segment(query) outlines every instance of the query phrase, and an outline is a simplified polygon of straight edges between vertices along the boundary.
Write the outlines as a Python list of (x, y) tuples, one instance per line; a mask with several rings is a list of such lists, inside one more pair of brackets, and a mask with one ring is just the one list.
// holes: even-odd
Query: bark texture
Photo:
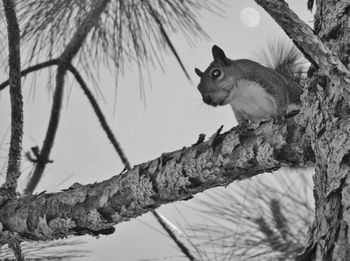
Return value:
[(316, 169), (314, 179), (315, 187), (314, 191), (316, 210), (314, 223), (311, 229), (310, 239), (304, 252), (300, 255), (299, 260), (321, 260), (325, 261), (340, 260), (350, 260), (350, 236), (348, 231), (350, 222), (350, 178), (349, 174), (350, 166), (350, 112), (349, 105), (350, 97), (349, 72), (347, 68), (349, 56), (349, 1), (321, 0), (316, 0), (315, 29), (316, 36), (290, 9), (284, 1), (272, 0), (255, 0), (264, 7), (304, 53), (318, 70), (311, 78), (302, 96), (303, 108), (299, 117), (299, 123), (306, 127), (306, 134), (310, 139), (316, 158)]
[(9, 153), (9, 157), (6, 180), (4, 187), (9, 189), (14, 192), (17, 187), (17, 181), (21, 173), (21, 159), (22, 147), (23, 125), (23, 101), (21, 89), (21, 71), (20, 48), (20, 33), (16, 14), (14, 1), (10, 0), (3, 0), (3, 4), (7, 23), (9, 58), (9, 81), (10, 89), (11, 111), (11, 135)]
[(56, 239), (72, 235), (90, 234), (95, 235), (113, 233), (113, 225), (130, 219), (149, 211), (153, 210), (163, 204), (191, 198), (195, 194), (201, 192), (208, 188), (225, 185), (231, 182), (249, 178), (260, 173), (272, 171), (284, 166), (313, 166), (314, 158), (312, 150), (304, 136), (304, 130), (299, 128), (292, 117), (288, 123), (277, 123), (273, 121), (252, 125), (244, 131), (235, 129), (223, 134), (216, 134), (206, 142), (199, 142), (192, 146), (173, 152), (164, 154), (159, 158), (136, 166), (131, 170), (103, 182), (83, 186), (77, 184), (66, 190), (58, 193), (36, 195), (8, 201), (0, 208), (0, 243), (6, 242), (9, 232), (15, 233), (19, 241)]
[(311, 63), (315, 66), (323, 71), (328, 72), (335, 68), (349, 77), (347, 68), (341, 63), (338, 57), (334, 55), (330, 49), (314, 34), (313, 30), (292, 11), (284, 1), (272, 0), (255, 0), (260, 6), (264, 8), (281, 27)]
[[(301, 256), (300, 260), (350, 260), (350, 236), (349, 231), (350, 217), (350, 127), (349, 102), (343, 90), (343, 84), (350, 85), (342, 80), (341, 76), (337, 77), (331, 72), (327, 74), (318, 74), (312, 78), (305, 95), (305, 123), (307, 123), (307, 132), (311, 139), (316, 156), (316, 172), (314, 178), (315, 187), (314, 192), (316, 207), (315, 218), (307, 251)], [(315, 32), (334, 54), (338, 55), (341, 61), (348, 67), (349, 63), (350, 36), (349, 31), (350, 22), (349, 11), (350, 1), (316, 0)]]

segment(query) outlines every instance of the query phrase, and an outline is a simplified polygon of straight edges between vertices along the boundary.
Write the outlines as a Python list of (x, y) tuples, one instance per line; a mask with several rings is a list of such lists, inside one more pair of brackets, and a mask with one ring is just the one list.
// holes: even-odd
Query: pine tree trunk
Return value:
[[(312, 144), (316, 157), (316, 172), (314, 178), (314, 194), (316, 207), (314, 224), (311, 230), (310, 240), (304, 254), (297, 260), (322, 260), (326, 261), (337, 260), (350, 260), (350, 236), (349, 232), (350, 218), (350, 178), (349, 174), (350, 160), (350, 126), (349, 93), (346, 89), (348, 84), (340, 84), (340, 78), (320, 72), (311, 78), (311, 82), (306, 91), (307, 97), (305, 97), (307, 115), (308, 126), (307, 131), (311, 138)], [(315, 27), (315, 33), (347, 67), (349, 63), (350, 19), (350, 1), (316, 0)]]

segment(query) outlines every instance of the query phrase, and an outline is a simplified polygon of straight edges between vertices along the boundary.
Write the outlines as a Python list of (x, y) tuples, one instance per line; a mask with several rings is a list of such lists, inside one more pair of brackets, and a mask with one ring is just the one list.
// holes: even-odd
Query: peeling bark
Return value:
[(0, 219), (2, 230), (0, 241), (6, 243), (6, 236), (9, 232), (15, 233), (19, 241), (56, 239), (72, 235), (90, 234), (94, 235), (111, 233), (115, 230), (111, 227), (116, 224), (136, 217), (144, 213), (155, 209), (163, 204), (191, 198), (195, 194), (210, 188), (229, 184), (231, 182), (249, 178), (261, 173), (276, 170), (284, 166), (309, 166), (313, 164), (314, 158), (312, 150), (304, 136), (304, 130), (298, 127), (291, 117), (288, 124), (284, 122), (278, 124), (271, 121), (253, 125), (246, 129), (243, 134), (235, 128), (226, 133), (214, 135), (206, 142), (201, 143), (169, 153), (165, 153), (159, 158), (136, 166), (131, 170), (103, 182), (83, 186), (78, 184), (62, 192), (36, 195), (8, 201), (0, 208)]

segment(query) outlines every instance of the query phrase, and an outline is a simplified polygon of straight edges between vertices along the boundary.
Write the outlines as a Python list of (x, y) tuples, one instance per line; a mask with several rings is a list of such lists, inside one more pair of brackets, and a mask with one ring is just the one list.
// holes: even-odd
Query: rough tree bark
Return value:
[[(315, 186), (314, 191), (316, 210), (314, 223), (312, 227), (310, 240), (307, 249), (299, 260), (350, 260), (350, 254), (350, 207), (350, 136), (349, 93), (345, 90), (349, 87), (343, 87), (341, 77), (335, 77), (330, 74), (313, 75), (306, 94), (305, 107), (310, 106), (305, 115), (305, 119), (308, 123), (307, 132), (311, 139), (316, 156), (316, 173), (314, 177)], [(343, 0), (339, 1), (329, 0), (315, 0), (316, 7), (314, 31), (323, 42), (337, 55), (347, 68), (349, 68), (350, 32), (350, 2)], [(349, 86), (349, 82), (344, 84)]]
[(308, 166), (313, 164), (314, 159), (312, 151), (307, 140), (303, 139), (303, 129), (298, 129), (293, 117), (288, 124), (270, 121), (254, 125), (247, 129), (243, 135), (235, 129), (226, 133), (214, 135), (206, 142), (199, 142), (192, 146), (170, 153), (165, 153), (161, 157), (146, 163), (138, 165), (128, 171), (103, 182), (83, 186), (77, 184), (66, 190), (58, 193), (36, 195), (8, 201), (0, 207), (0, 218), (1, 226), (0, 243), (5, 243), (9, 233), (16, 236), (19, 241), (56, 239), (70, 235), (90, 234), (95, 235), (114, 232), (113, 225), (136, 217), (141, 214), (155, 209), (161, 205), (167, 203), (190, 198), (195, 194), (209, 188), (224, 185), (231, 182), (249, 178), (260, 173), (272, 171), (284, 166)]
[(8, 166), (6, 181), (3, 187), (11, 190), (15, 192), (17, 185), (17, 180), (21, 173), (21, 160), (22, 146), (23, 124), (23, 101), (21, 89), (21, 76), (20, 74), (21, 70), (20, 47), (20, 33), (15, 8), (14, 2), (9, 0), (4, 0), (3, 3), (6, 17), (8, 32), (9, 65), (9, 72), (10, 76), (9, 78), (11, 106), (11, 135)]
[(298, 47), (302, 50), (317, 69), (304, 90), (303, 99), (303, 108), (299, 117), (299, 123), (306, 127), (306, 134), (310, 139), (316, 160), (316, 166), (314, 179), (315, 213), (315, 219), (311, 229), (309, 242), (303, 253), (299, 256), (298, 260), (349, 260), (350, 256), (349, 234), (348, 230), (350, 221), (350, 182), (349, 178), (350, 156), (350, 123), (349, 94), (350, 86), (348, 66), (349, 62), (349, 5), (349, 1), (316, 0), (315, 29), (316, 36), (302, 37), (303, 32), (309, 34), (311, 30), (300, 24), (296, 16), (286, 14), (285, 5), (282, 1), (270, 0), (255, 0), (264, 7), (294, 41)]
[(0, 243), (8, 243), (9, 235), (15, 235), (19, 241), (56, 239), (70, 235), (90, 234), (94, 235), (112, 233), (114, 225), (156, 208), (162, 204), (190, 198), (194, 194), (209, 188), (248, 178), (263, 172), (275, 170), (284, 166), (302, 166), (316, 164), (315, 185), (316, 213), (308, 244), (298, 260), (349, 260), (350, 254), (349, 233), (348, 229), (350, 221), (350, 179), (349, 175), (350, 159), (350, 119), (349, 112), (350, 90), (348, 65), (349, 41), (350, 2), (343, 0), (316, 0), (315, 28), (314, 32), (303, 23), (297, 17), (282, 0), (255, 0), (275, 19), (318, 70), (311, 78), (304, 91), (303, 100), (303, 108), (298, 118), (299, 127), (292, 117), (287, 123), (270, 121), (252, 125), (243, 132), (234, 129), (226, 133), (215, 135), (206, 142), (201, 141), (192, 146), (175, 152), (163, 154), (160, 158), (136, 166), (128, 171), (103, 182), (83, 186), (78, 184), (62, 192), (50, 194), (44, 194), (9, 200), (0, 207)]
[[(316, 160), (314, 181), (315, 213), (315, 217), (308, 244), (297, 260), (350, 260), (350, 250), (348, 229), (350, 213), (348, 209), (350, 205), (349, 181), (350, 153), (350, 128), (349, 105), (350, 97), (349, 93), (350, 85), (348, 65), (349, 37), (349, 1), (316, 0), (315, 31), (316, 35), (291, 12), (283, 1), (271, 0), (256, 0), (280, 25), (312, 63), (316, 70), (306, 87), (302, 98), (303, 107), (299, 116), (299, 123), (306, 127), (306, 135), (310, 139)], [(308, 5), (312, 7), (313, 1), (308, 1)]]

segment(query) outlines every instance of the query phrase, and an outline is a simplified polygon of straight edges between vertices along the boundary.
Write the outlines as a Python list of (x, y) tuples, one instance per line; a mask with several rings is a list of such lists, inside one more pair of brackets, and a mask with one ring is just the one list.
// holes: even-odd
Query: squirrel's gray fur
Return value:
[[(213, 106), (230, 104), (236, 116), (237, 121), (240, 123), (244, 121), (253, 121), (280, 116), (300, 107), (300, 96), (302, 92), (302, 87), (297, 83), (291, 79), (290, 75), (283, 75), (275, 70), (264, 66), (256, 62), (247, 59), (233, 60), (227, 58), (223, 50), (215, 45), (211, 48), (214, 60), (204, 72), (196, 68), (196, 73), (201, 79), (198, 88), (202, 96), (205, 103)], [(280, 65), (284, 62), (280, 60)]]

